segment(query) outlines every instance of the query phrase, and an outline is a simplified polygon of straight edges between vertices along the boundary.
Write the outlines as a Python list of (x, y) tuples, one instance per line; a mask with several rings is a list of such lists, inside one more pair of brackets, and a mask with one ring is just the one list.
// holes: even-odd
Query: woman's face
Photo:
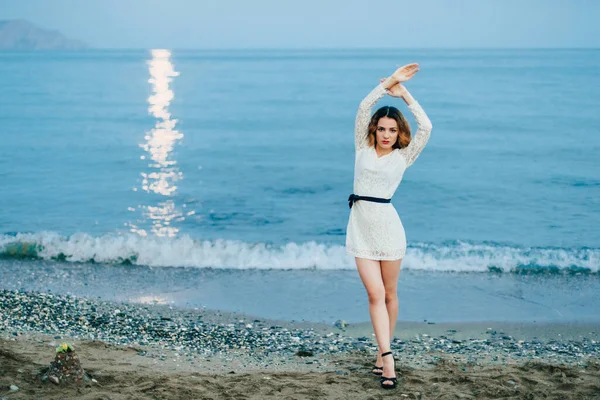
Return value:
[(388, 117), (381, 117), (378, 122), (376, 132), (376, 141), (377, 145), (382, 149), (390, 149), (396, 142), (398, 138), (398, 126), (396, 120)]

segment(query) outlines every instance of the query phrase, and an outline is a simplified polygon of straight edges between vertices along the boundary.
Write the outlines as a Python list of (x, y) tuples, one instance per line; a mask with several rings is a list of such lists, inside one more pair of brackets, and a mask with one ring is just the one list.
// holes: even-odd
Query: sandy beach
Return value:
[[(209, 310), (185, 310), (162, 305), (134, 305), (32, 292), (5, 291), (0, 291), (0, 399), (258, 399), (267, 398), (312, 399), (443, 398), (600, 399), (600, 326), (586, 324), (499, 323), (427, 323), (399, 322), (392, 348), (396, 356), (399, 387), (391, 392), (379, 388), (378, 378), (369, 373), (375, 352), (371, 328), (367, 323), (332, 326), (319, 324), (277, 321)], [(89, 379), (74, 385), (56, 385), (42, 379), (54, 357), (56, 345), (64, 342), (72, 343)]]

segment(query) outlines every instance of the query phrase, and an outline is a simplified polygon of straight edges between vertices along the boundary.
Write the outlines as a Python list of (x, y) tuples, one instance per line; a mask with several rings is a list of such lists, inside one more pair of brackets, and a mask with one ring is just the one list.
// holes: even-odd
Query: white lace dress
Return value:
[[(353, 193), (357, 195), (385, 198), (392, 198), (403, 177), (404, 172), (416, 159), (428, 141), (432, 127), (431, 122), (419, 104), (415, 102), (408, 107), (417, 121), (418, 128), (409, 145), (402, 149), (395, 149), (389, 154), (378, 157), (374, 147), (368, 144), (368, 127), (371, 117), (371, 108), (387, 93), (383, 85), (377, 85), (360, 104), (355, 123), (355, 150), (356, 148)], [(351, 208), (346, 236), (346, 253), (355, 257), (376, 260), (397, 260), (405, 257), (406, 247), (405, 232), (399, 216), (391, 203), (377, 203), (359, 200)]]

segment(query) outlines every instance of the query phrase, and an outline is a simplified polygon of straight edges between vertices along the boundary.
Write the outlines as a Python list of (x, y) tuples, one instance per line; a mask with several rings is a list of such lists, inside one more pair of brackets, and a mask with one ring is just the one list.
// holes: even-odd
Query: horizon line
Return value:
[(600, 47), (507, 47), (422, 47), (180, 47), (162, 47), (158, 46), (154, 47), (96, 47), (88, 46), (88, 47), (77, 49), (4, 49), (0, 48), (0, 52), (7, 52), (11, 51), (20, 52), (68, 51), (77, 52), (94, 50), (119, 51), (145, 51), (159, 49), (163, 49), (173, 51), (350, 51), (370, 51), (393, 50), (600, 50)]

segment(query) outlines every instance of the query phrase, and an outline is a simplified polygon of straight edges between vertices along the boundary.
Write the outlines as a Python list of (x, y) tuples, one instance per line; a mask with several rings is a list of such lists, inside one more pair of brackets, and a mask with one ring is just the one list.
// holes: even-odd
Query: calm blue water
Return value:
[[(600, 269), (600, 83), (600, 50), (517, 50), (253, 51), (162, 51), (138, 50), (70, 53), (0, 52), (0, 249), (5, 266), (17, 256), (42, 260), (94, 262), (123, 265), (285, 269), (353, 269), (353, 260), (345, 256), (343, 246), (348, 213), (346, 198), (352, 189), (354, 114), (361, 99), (399, 64), (418, 61), (422, 70), (407, 86), (434, 122), (430, 142), (414, 166), (406, 173), (393, 201), (405, 226), (409, 247), (403, 268), (428, 271), (586, 271), (597, 273)], [(402, 101), (387, 97), (379, 105), (400, 105), (416, 128)]]

